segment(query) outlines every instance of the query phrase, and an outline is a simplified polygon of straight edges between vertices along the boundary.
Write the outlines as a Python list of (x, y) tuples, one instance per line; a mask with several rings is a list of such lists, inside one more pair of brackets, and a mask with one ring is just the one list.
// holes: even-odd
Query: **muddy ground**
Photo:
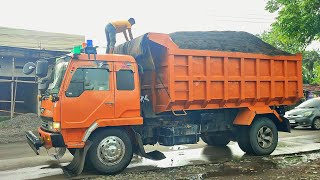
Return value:
[[(276, 149), (270, 156), (260, 157), (253, 157), (245, 154), (238, 146), (237, 142), (230, 142), (227, 147), (220, 148), (208, 146), (202, 141), (197, 144), (192, 144), (167, 147), (158, 145), (154, 146), (146, 146), (146, 151), (158, 150), (164, 153), (167, 158), (160, 161), (155, 161), (135, 156), (128, 167), (124, 171), (117, 175), (111, 176), (103, 176), (94, 171), (86, 171), (73, 179), (123, 179), (127, 180), (162, 179), (278, 179), (318, 179), (320, 156), (320, 132), (306, 128), (296, 128), (290, 133), (279, 132), (279, 143)], [(15, 143), (0, 144), (0, 179), (8, 180), (17, 179), (33, 179), (56, 180), (68, 179), (63, 173), (61, 167), (66, 165), (72, 160), (72, 155), (68, 152), (60, 161), (54, 160), (49, 156), (43, 147), (40, 151), (40, 156), (36, 156), (26, 142), (19, 142)], [(314, 153), (305, 153), (310, 151)]]
[(122, 173), (118, 175), (80, 178), (73, 178), (76, 179), (98, 179), (96, 180), (109, 179), (114, 180), (118, 179), (139, 180), (143, 179), (184, 180), (218, 179), (226, 180), (233, 179), (241, 180), (256, 179), (320, 179), (320, 151), (314, 151), (314, 152), (294, 154), (292, 155), (260, 157), (247, 157), (219, 163), (213, 163), (202, 165), (192, 165), (174, 168), (170, 168), (154, 170), (135, 172)]

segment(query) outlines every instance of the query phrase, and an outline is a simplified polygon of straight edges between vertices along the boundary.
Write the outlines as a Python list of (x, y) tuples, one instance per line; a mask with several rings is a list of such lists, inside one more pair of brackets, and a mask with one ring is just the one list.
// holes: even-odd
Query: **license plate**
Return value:
[(294, 120), (289, 120), (290, 123), (296, 123), (296, 121)]

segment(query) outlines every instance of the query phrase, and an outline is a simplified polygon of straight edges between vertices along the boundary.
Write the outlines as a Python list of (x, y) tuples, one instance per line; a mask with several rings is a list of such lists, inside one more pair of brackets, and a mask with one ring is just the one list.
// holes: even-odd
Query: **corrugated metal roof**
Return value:
[(316, 92), (320, 92), (320, 86), (318, 85), (307, 84), (303, 84), (303, 90), (306, 91)]
[(81, 45), (81, 43), (85, 41), (85, 37), (81, 35), (76, 35), (56, 33), (37, 31), (31, 30), (17, 29), (4, 27), (0, 27), (0, 46), (6, 46), (23, 48), (32, 49), (40, 49), (44, 50), (57, 51), (70, 51), (73, 47), (77, 45)]

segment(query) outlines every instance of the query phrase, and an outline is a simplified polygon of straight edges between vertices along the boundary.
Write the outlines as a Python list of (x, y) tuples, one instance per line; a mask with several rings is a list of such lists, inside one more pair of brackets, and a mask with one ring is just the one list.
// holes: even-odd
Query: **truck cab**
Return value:
[[(78, 54), (68, 55), (57, 59), (55, 65), (47, 75), (39, 86), (46, 86), (40, 90), (39, 100), (40, 102), (40, 117), (43, 124), (38, 128), (39, 136), (34, 135), (29, 131), (26, 136), (29, 144), (34, 151), (38, 154), (39, 148), (43, 146), (47, 149), (53, 148), (57, 148), (59, 153), (54, 156), (62, 157), (67, 148), (74, 155), (76, 149), (83, 149), (87, 140), (92, 136), (93, 131), (98, 132), (100, 127), (109, 127), (120, 126), (124, 128), (131, 125), (140, 125), (144, 122), (140, 114), (140, 90), (137, 65), (133, 57), (124, 55), (117, 55), (111, 54), (101, 55), (80, 53), (82, 54)], [(108, 153), (114, 154), (113, 158), (118, 159), (124, 154), (115, 152), (119, 149), (118, 144), (124, 144), (122, 140), (111, 138), (111, 142), (105, 142), (109, 148)]]
[[(134, 60), (131, 56), (115, 55), (98, 55), (94, 61), (92, 56), (89, 60), (87, 54), (79, 54), (81, 55), (70, 56), (59, 59), (55, 66), (48, 89), (40, 96), (41, 104), (41, 108), (40, 116), (42, 120), (42, 125), (39, 129), (40, 136), (42, 137), (45, 147), (54, 147), (65, 146), (68, 148), (82, 148), (89, 135), (88, 128), (93, 126), (97, 128), (101, 126), (116, 126), (137, 125), (142, 124), (142, 118), (140, 115), (140, 93), (139, 86), (138, 69)], [(56, 136), (62, 136), (58, 138), (50, 138)]]

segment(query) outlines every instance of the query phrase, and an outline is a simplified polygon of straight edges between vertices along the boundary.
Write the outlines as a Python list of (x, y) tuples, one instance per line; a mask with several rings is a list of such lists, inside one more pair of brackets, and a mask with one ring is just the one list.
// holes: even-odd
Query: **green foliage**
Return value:
[(278, 12), (278, 16), (275, 23), (272, 24), (272, 36), (277, 37), (282, 44), (289, 45), (293, 43), (291, 42), (296, 42), (292, 44), (299, 44), (304, 48), (314, 40), (320, 40), (320, 0), (268, 0), (266, 7), (266, 11), (267, 10), (272, 13)]
[(314, 65), (313, 73), (314, 77), (311, 82), (313, 83), (311, 84), (318, 84), (319, 86), (320, 82), (320, 62), (316, 61), (318, 62), (315, 62), (315, 67)]
[(320, 84), (320, 52), (314, 51), (305, 51), (303, 54), (303, 79), (304, 83), (309, 84)]
[(282, 42), (274, 33), (270, 32), (265, 32), (257, 36), (260, 38), (264, 41), (270, 44), (279, 49), (290, 53), (294, 53), (303, 52), (303, 65), (302, 69), (303, 73), (303, 83), (308, 84), (320, 84), (320, 52), (314, 51), (304, 51), (304, 46), (299, 43), (297, 43), (294, 41), (286, 41)]
[(281, 36), (277, 33), (279, 32), (270, 31), (266, 31), (259, 35), (256, 35), (264, 41), (270, 44), (278, 49), (291, 53), (297, 53), (302, 52), (305, 48), (303, 44), (299, 43), (296, 41), (289, 39), (284, 39), (278, 38)]

